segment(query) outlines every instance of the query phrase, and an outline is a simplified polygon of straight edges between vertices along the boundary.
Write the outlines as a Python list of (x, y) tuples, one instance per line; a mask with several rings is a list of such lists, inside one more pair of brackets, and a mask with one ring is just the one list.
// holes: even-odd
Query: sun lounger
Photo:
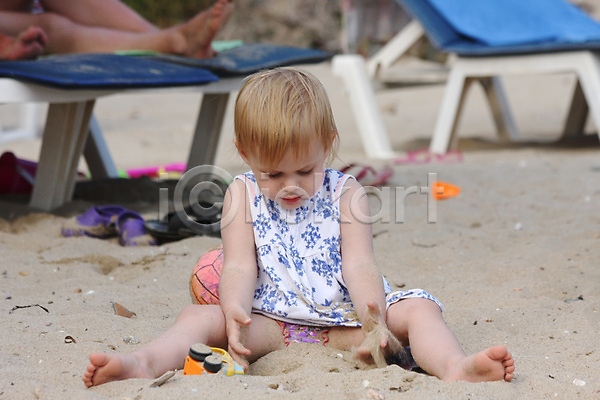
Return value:
[[(216, 74), (220, 80), (218, 84), (212, 84), (205, 88), (203, 97), (202, 106), (198, 119), (188, 161), (188, 168), (193, 166), (214, 163), (223, 119), (230, 94), (238, 89), (241, 84), (241, 80), (248, 75), (263, 69), (285, 66), (321, 62), (330, 58), (331, 54), (323, 51), (296, 47), (249, 43), (220, 52), (216, 57), (209, 59), (193, 59), (169, 55), (162, 55), (148, 56), (150, 59), (193, 67), (207, 69)], [(219, 123), (213, 123), (216, 118)], [(228, 86), (229, 90), (222, 90)]]
[(103, 54), (86, 54), (55, 57), (34, 61), (0, 62), (0, 103), (43, 102), (49, 103), (49, 107), (31, 202), (31, 206), (45, 210), (50, 210), (71, 199), (75, 182), (76, 168), (88, 136), (88, 129), (96, 98), (128, 90), (135, 90), (173, 86), (196, 86), (218, 81), (218, 77), (206, 70), (200, 71), (185, 67), (123, 56)]
[(366, 62), (359, 57), (350, 55), (335, 56), (333, 68), (343, 77), (351, 99), (365, 150), (370, 158), (391, 158), (394, 153), (377, 107), (369, 79), (377, 77), (380, 71), (391, 66), (425, 34), (440, 51), (453, 54), (449, 77), (430, 146), (430, 152), (443, 153), (456, 146), (458, 123), (468, 90), (474, 81), (482, 84), (499, 135), (502, 140), (522, 140), (512, 116), (500, 79), (502, 75), (573, 73), (577, 75), (577, 83), (573, 91), (571, 104), (562, 133), (564, 137), (582, 134), (589, 110), (596, 126), (600, 126), (600, 24), (565, 0), (489, 0), (485, 2), (469, 0), (396, 0), (414, 19), (377, 53)]
[(460, 115), (468, 89), (473, 82), (480, 82), (483, 86), (498, 132), (503, 139), (519, 140), (520, 136), (513, 119), (499, 78), (504, 75), (574, 73), (578, 79), (563, 135), (574, 135), (582, 133), (589, 106), (596, 127), (600, 127), (600, 57), (600, 25), (573, 5), (563, 0), (489, 0), (484, 3), (470, 0), (397, 0), (422, 26), (429, 39), (439, 50), (457, 55), (452, 65), (430, 148), (432, 152), (443, 153), (456, 145), (456, 131)]
[[(60, 206), (72, 198), (76, 174), (76, 167), (85, 145), (90, 168), (99, 175), (113, 175), (115, 169), (99, 128), (91, 116), (96, 98), (108, 95), (153, 90), (194, 90), (203, 94), (187, 167), (213, 163), (229, 95), (239, 89), (242, 79), (249, 73), (264, 68), (307, 62), (323, 61), (331, 56), (327, 53), (314, 50), (262, 45), (262, 49), (255, 46), (252, 54), (245, 53), (242, 49), (223, 52), (211, 61), (222, 76), (218, 76), (199, 65), (184, 65), (181, 59), (162, 60), (107, 54), (86, 54), (58, 56), (32, 61), (0, 62), (0, 103), (48, 102), (49, 108), (43, 136), (38, 168), (30, 206), (44, 210), (51, 210)], [(224, 57), (220, 66), (227, 68), (217, 69), (220, 57)], [(87, 134), (92, 121), (92, 135)], [(94, 139), (86, 146), (88, 136)]]

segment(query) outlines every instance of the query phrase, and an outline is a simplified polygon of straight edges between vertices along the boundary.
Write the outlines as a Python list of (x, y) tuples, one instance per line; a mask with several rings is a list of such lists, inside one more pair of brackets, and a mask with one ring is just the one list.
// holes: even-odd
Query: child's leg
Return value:
[(504, 346), (495, 346), (469, 356), (465, 354), (457, 340), (444, 321), (439, 306), (432, 301), (425, 299), (416, 298), (403, 300), (390, 306), (387, 312), (387, 324), (392, 333), (403, 342), (410, 345), (412, 354), (418, 365), (427, 372), (446, 381), (457, 380), (464, 380), (474, 382), (500, 380), (510, 381), (513, 377), (515, 366), (511, 355)]
[(91, 354), (89, 364), (84, 374), (83, 380), (87, 387), (112, 381), (133, 378), (155, 378), (167, 371), (181, 368), (191, 345), (195, 343), (204, 343), (216, 347), (224, 347), (227, 343), (225, 333), (225, 322), (224, 317), (219, 306), (201, 306), (195, 305), (186, 307), (180, 314), (172, 327), (160, 336), (145, 346), (133, 353), (125, 354), (126, 353)]
[[(219, 306), (192, 305), (185, 308), (180, 314), (172, 327), (153, 341), (136, 352), (127, 354), (122, 353), (110, 354), (97, 353), (90, 355), (90, 362), (83, 376), (83, 381), (88, 387), (112, 381), (133, 378), (155, 378), (167, 371), (182, 368), (190, 346), (195, 343), (204, 343), (212, 347), (227, 348), (227, 341), (224, 316)], [(245, 345), (252, 353), (249, 359), (252, 361), (272, 351), (285, 347), (279, 327), (275, 321), (261, 315), (253, 314)]]

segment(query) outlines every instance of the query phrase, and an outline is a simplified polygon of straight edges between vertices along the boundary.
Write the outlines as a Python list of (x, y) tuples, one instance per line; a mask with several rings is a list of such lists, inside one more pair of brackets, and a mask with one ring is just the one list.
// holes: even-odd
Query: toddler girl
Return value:
[(233, 358), (244, 366), (270, 352), (283, 348), (291, 341), (320, 343), (343, 350), (356, 349), (357, 356), (366, 361), (385, 365), (385, 361), (406, 364), (402, 347), (410, 346), (414, 360), (423, 370), (444, 380), (465, 380), (470, 381), (513, 380), (514, 361), (505, 346), (494, 346), (473, 355), (466, 355), (442, 318), (441, 304), (424, 290), (393, 291), (377, 269), (373, 252), (368, 200), (364, 190), (352, 177), (325, 167), (327, 161), (334, 157), (338, 135), (329, 101), (322, 85), (310, 74), (290, 67), (256, 73), (248, 78), (237, 97), (235, 109), (236, 148), (252, 171), (236, 177), (226, 193), (221, 225), (224, 256), (224, 264), (219, 287), (221, 306), (190, 305), (181, 312), (174, 326), (152, 342), (132, 354), (92, 354), (83, 379), (87, 387), (110, 381), (138, 377), (155, 378), (169, 370), (181, 368), (190, 345), (200, 342), (215, 347), (227, 348)]

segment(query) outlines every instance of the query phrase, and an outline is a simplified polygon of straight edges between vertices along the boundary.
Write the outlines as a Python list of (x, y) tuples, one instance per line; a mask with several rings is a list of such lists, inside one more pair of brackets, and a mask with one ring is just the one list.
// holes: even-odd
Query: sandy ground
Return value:
[[(390, 366), (384, 369), (371, 369), (352, 360), (350, 354), (314, 345), (296, 345), (269, 355), (252, 364), (248, 375), (240, 377), (176, 375), (160, 388), (150, 388), (151, 380), (140, 379), (110, 383), (86, 390), (81, 380), (89, 352), (132, 352), (172, 325), (180, 309), (190, 302), (188, 279), (198, 256), (217, 242), (214, 238), (196, 237), (157, 247), (121, 247), (115, 239), (63, 238), (59, 230), (65, 220), (97, 204), (120, 204), (155, 218), (160, 184), (149, 180), (80, 183), (74, 201), (50, 214), (29, 209), (23, 197), (0, 198), (0, 273), (0, 321), (3, 331), (0, 343), (0, 399), (108, 399), (221, 398), (440, 399), (591, 399), (600, 397), (600, 155), (597, 136), (591, 135), (566, 143), (503, 145), (494, 142), (493, 124), (478, 89), (471, 92), (460, 127), (462, 163), (399, 164), (366, 158), (341, 82), (332, 75), (329, 63), (308, 67), (324, 82), (330, 94), (343, 142), (335, 166), (348, 162), (394, 165), (395, 173), (388, 186), (406, 188), (426, 186), (428, 173), (436, 173), (438, 179), (461, 187), (460, 196), (428, 205), (427, 196), (416, 194), (405, 199), (382, 196), (382, 203), (373, 201), (373, 209), (385, 217), (374, 226), (374, 240), (379, 267), (394, 287), (427, 289), (444, 303), (446, 320), (468, 353), (495, 344), (505, 344), (516, 358), (516, 377), (512, 383), (444, 383), (434, 377)], [(119, 169), (186, 161), (199, 95), (174, 92), (155, 96), (115, 96), (99, 100), (96, 111)], [(434, 125), (444, 85), (435, 85), (377, 89), (377, 99), (397, 154), (427, 146)], [(507, 90), (519, 125), (525, 135), (553, 138), (560, 132), (573, 84), (572, 76), (507, 80)], [(246, 169), (232, 147), (232, 121), (229, 113), (216, 162), (233, 175)], [(0, 151), (11, 150), (22, 158), (37, 159), (39, 139), (0, 144)], [(118, 302), (137, 314), (130, 319), (115, 315), (110, 302)], [(0, 110), (4, 122), (15, 112), (5, 105)]]

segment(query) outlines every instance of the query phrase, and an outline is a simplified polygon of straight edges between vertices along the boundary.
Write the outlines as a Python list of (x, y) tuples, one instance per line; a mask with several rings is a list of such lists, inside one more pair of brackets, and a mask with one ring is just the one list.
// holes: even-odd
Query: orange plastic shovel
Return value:
[(433, 183), (433, 191), (432, 196), (437, 200), (444, 200), (458, 195), (461, 191), (460, 187), (445, 182), (437, 181)]

